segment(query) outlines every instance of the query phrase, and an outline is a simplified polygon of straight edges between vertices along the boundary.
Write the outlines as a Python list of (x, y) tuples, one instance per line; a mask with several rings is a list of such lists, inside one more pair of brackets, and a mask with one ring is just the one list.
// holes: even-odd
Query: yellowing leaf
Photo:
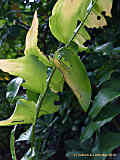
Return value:
[(36, 11), (34, 15), (33, 22), (32, 20), (32, 25), (27, 34), (26, 39), (26, 50), (30, 48), (33, 48), (37, 46), (37, 44), (38, 38), (37, 40), (38, 32), (38, 24), (37, 11)]
[(27, 34), (26, 39), (25, 51), (25, 55), (33, 55), (38, 56), (41, 61), (46, 65), (50, 65), (48, 60), (46, 56), (40, 51), (37, 45), (38, 39), (38, 23), (39, 25), (37, 15), (37, 10), (34, 15), (33, 22), (32, 20), (32, 25)]
[[(83, 21), (87, 13), (87, 10), (90, 3), (93, 4), (95, 1), (95, 0), (58, 0), (55, 5), (52, 12), (52, 15), (49, 22), (50, 27), (51, 31), (56, 38), (60, 41), (64, 43), (68, 43), (71, 38), (72, 38), (77, 25), (78, 20)], [(102, 11), (106, 11), (106, 15), (110, 15), (110, 11), (112, 4), (112, 0), (104, 0), (106, 1), (100, 0), (96, 0), (96, 3), (96, 4), (87, 19), (85, 23), (88, 27), (97, 27), (105, 25), (106, 23), (105, 19), (101, 13)], [(85, 41), (90, 38), (90, 37), (86, 30), (85, 30), (83, 26), (79, 32), (79, 37), (76, 37), (75, 41), (78, 43), (79, 39), (81, 44)], [(101, 20), (99, 21), (97, 21), (97, 17), (98, 15), (101, 16)]]
[[(85, 24), (89, 27), (94, 28), (92, 27), (97, 27), (97, 28), (101, 26), (101, 27), (107, 24), (105, 19), (103, 15), (101, 13), (104, 11), (106, 15), (106, 16), (110, 16), (111, 17), (112, 0), (104, 0), (106, 1), (101, 0), (97, 0), (97, 1), (87, 20)], [(100, 20), (97, 19), (97, 16), (100, 16)]]
[(90, 103), (91, 95), (91, 88), (90, 84), (85, 68), (83, 64), (78, 57), (75, 51), (69, 48), (63, 48), (57, 53), (55, 54), (62, 54), (62, 58), (63, 59), (59, 60), (56, 55), (56, 59), (55, 57), (54, 62), (56, 66), (63, 74), (65, 80), (71, 88), (78, 99), (84, 111), (87, 111), (88, 108)]
[[(60, 41), (64, 43), (66, 43), (72, 38), (74, 30), (75, 30), (77, 24), (77, 20), (79, 20), (79, 10), (82, 4), (83, 5), (84, 5), (82, 1), (78, 0), (58, 0), (56, 4), (53, 9), (52, 14), (52, 15), (49, 22), (51, 31), (56, 38)], [(86, 31), (83, 29), (82, 29), (85, 34)], [(87, 33), (86, 33), (87, 35), (88, 37), (89, 35)], [(83, 39), (84, 41), (84, 36)]]

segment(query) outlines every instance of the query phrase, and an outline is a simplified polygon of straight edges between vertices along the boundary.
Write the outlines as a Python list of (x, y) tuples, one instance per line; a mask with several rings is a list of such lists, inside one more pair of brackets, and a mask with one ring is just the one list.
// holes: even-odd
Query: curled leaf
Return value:
[(22, 78), (18, 77), (16, 78), (11, 81), (10, 82), (8, 85), (7, 89), (6, 98), (8, 98), (9, 100), (9, 98), (13, 100), (16, 96), (19, 90), (21, 83), (22, 85), (23, 79)]
[(1, 121), (0, 122), (0, 126), (6, 126), (20, 124), (30, 124), (35, 123), (36, 111), (35, 103), (30, 101), (27, 101), (23, 99), (21, 99), (16, 103), (16, 107), (14, 112), (9, 119)]
[(37, 11), (35, 11), (34, 17), (32, 23), (32, 25), (29, 30), (26, 37), (25, 53), (25, 55), (29, 55), (27, 54), (31, 55), (38, 56), (41, 61), (46, 65), (50, 65), (48, 60), (46, 56), (40, 51), (37, 45), (38, 39), (38, 26), (39, 24), (37, 16)]
[(28, 49), (37, 47), (37, 43), (38, 39), (37, 40), (38, 32), (38, 23), (39, 25), (37, 15), (37, 11), (35, 11), (34, 18), (33, 17), (32, 25), (27, 34), (26, 39), (26, 44), (25, 53), (27, 49), (28, 51)]

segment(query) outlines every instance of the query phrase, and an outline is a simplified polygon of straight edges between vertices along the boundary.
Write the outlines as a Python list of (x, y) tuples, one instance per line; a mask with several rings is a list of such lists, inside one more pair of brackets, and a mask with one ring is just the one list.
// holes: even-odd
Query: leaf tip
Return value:
[(38, 26), (39, 24), (37, 15), (37, 11), (35, 11), (32, 23), (32, 25), (29, 30), (26, 37), (26, 41), (25, 54), (26, 54), (28, 49), (32, 48), (37, 47), (38, 36), (37, 38), (38, 34)]

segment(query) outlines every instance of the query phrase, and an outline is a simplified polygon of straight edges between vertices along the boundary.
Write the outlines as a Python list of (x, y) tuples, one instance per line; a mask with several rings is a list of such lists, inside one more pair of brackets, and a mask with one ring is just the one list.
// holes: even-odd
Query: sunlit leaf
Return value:
[(4, 19), (0, 19), (0, 28), (3, 27), (3, 26), (6, 22), (6, 20)]
[(38, 27), (38, 23), (37, 12), (35, 12), (31, 28), (29, 30), (26, 39), (26, 41), (25, 56), (17, 59), (1, 60), (0, 61), (0, 69), (13, 75), (18, 76), (24, 79), (26, 81), (23, 84), (24, 87), (37, 93), (44, 93), (45, 89), (46, 89), (47, 71), (48, 68), (47, 67), (49, 64), (49, 62), (45, 55), (43, 55), (42, 51), (41, 53), (37, 46)]
[[(92, 7), (93, 3), (96, 2), (96, 4), (92, 10), (85, 23), (88, 27), (97, 27), (105, 25), (106, 23), (104, 16), (100, 13), (103, 11), (106, 11), (106, 15), (110, 15), (110, 10), (112, 6), (112, 0), (107, 0), (104, 2), (101, 0), (92, 0), (94, 1), (88, 0), (58, 0), (55, 5), (53, 9), (51, 18), (50, 19), (50, 27), (51, 31), (56, 38), (60, 41), (64, 43), (67, 43), (73, 36), (73, 34), (76, 28), (78, 20), (83, 21), (87, 13), (88, 12), (89, 12)], [(81, 44), (87, 39), (89, 39), (89, 35), (88, 34), (85, 30), (84, 27), (82, 27), (80, 32), (79, 33), (79, 37), (75, 38), (77, 39), (79, 38), (81, 42)], [(102, 17), (101, 18), (98, 22), (97, 17), (98, 16)], [(90, 6), (91, 3), (91, 8)]]
[(47, 58), (39, 49), (37, 45), (38, 39), (38, 23), (39, 25), (37, 15), (37, 10), (34, 15), (33, 22), (32, 20), (32, 25), (27, 34), (26, 39), (25, 51), (25, 55), (29, 54), (30, 55), (34, 55), (39, 57), (39, 58), (44, 64), (49, 65), (49, 62)]
[(87, 111), (88, 108), (90, 103), (91, 95), (91, 88), (90, 83), (88, 78), (87, 73), (83, 64), (78, 57), (76, 52), (74, 48), (64, 48), (57, 52), (59, 58), (59, 54), (63, 55), (61, 56), (63, 57), (59, 60), (60, 59), (56, 57), (54, 60), (54, 62), (56, 66), (63, 74), (65, 80), (72, 89), (74, 93), (78, 99), (84, 111)]
[(27, 50), (25, 52), (31, 48), (33, 48), (37, 47), (38, 36), (37, 38), (38, 34), (38, 24), (39, 24), (37, 16), (37, 10), (34, 15), (33, 22), (32, 20), (32, 25), (27, 34), (26, 39), (26, 46), (25, 50)]
[[(0, 122), (0, 126), (6, 126), (20, 124), (31, 124), (35, 123), (36, 111), (36, 105), (33, 101), (29, 101), (22, 99), (21, 99), (17, 101), (15, 110), (14, 111), (14, 112), (9, 119), (1, 121)], [(59, 96), (50, 91), (49, 91), (46, 96), (45, 99), (44, 99), (40, 109), (39, 116), (39, 117), (43, 115), (51, 114), (57, 111), (58, 111), (59, 108), (57, 104), (56, 106), (54, 103), (59, 100)]]
[(31, 124), (35, 122), (36, 112), (36, 108), (35, 103), (31, 102), (32, 101), (27, 101), (23, 99), (21, 99), (17, 101), (15, 110), (14, 111), (14, 112), (9, 119), (1, 121), (0, 122), (0, 126), (6, 126), (20, 124)]
[(25, 80), (25, 84), (24, 82), (23, 85), (24, 87), (33, 91), (37, 93), (42, 93), (44, 92), (46, 88), (47, 72), (47, 67), (40, 61), (39, 61), (37, 57), (32, 55), (27, 55), (21, 58), (15, 59), (4, 60), (0, 60), (0, 69), (1, 69), (5, 72), (7, 72), (13, 75), (21, 77)]
[[(56, 4), (53, 9), (52, 14), (52, 15), (49, 22), (50, 22), (50, 27), (51, 31), (56, 38), (60, 41), (66, 43), (72, 38), (74, 30), (75, 30), (77, 23), (77, 22), (79, 19), (79, 11), (81, 10), (81, 6), (84, 6), (84, 1), (77, 0), (76, 1), (74, 0), (73, 1), (69, 0), (68, 1), (64, 0), (58, 0)], [(86, 35), (83, 33), (87, 32), (82, 27), (83, 35)], [(89, 4), (88, 0), (87, 1), (87, 4)], [(84, 37), (83, 38), (84, 40)]]
[[(50, 90), (49, 90), (47, 94), (44, 99), (40, 109), (39, 116), (39, 117), (43, 115), (51, 114), (58, 111), (59, 110), (59, 106), (54, 104), (56, 103), (54, 102), (59, 102), (59, 96)], [(37, 103), (37, 98), (38, 100), (39, 95), (34, 93), (30, 91), (27, 91), (27, 95), (29, 100), (31, 101), (35, 101), (33, 102)]]

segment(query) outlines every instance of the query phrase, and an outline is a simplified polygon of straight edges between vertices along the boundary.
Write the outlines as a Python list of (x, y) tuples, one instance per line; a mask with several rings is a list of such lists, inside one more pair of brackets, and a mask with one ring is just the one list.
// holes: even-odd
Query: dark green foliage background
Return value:
[[(65, 154), (74, 151), (85, 151), (89, 153), (95, 146), (94, 139), (98, 146), (97, 140), (99, 133), (105, 134), (107, 132), (111, 131), (119, 133), (120, 129), (119, 121), (120, 123), (120, 115), (118, 114), (112, 121), (101, 127), (98, 134), (94, 134), (90, 139), (86, 141), (81, 145), (79, 141), (81, 131), (86, 127), (90, 120), (87, 119), (88, 113), (84, 113), (79, 104), (76, 98), (70, 88), (65, 84), (63, 93), (57, 93), (60, 97), (60, 102), (54, 102), (60, 105), (60, 111), (54, 114), (41, 117), (38, 123), (36, 133), (36, 145), (41, 145), (40, 150), (38, 153), (42, 160), (50, 160), (67, 159)], [(38, 12), (39, 23), (39, 40), (38, 45), (43, 52), (47, 55), (54, 53), (58, 47), (62, 46), (52, 35), (49, 29), (48, 21), (51, 14), (51, 11), (56, 1), (57, 0), (38, 0), (33, 3), (29, 3), (28, 1), (2, 0), (0, 2), (0, 59), (4, 59), (15, 58), (22, 56), (24, 51), (25, 37), (27, 32), (30, 27), (34, 12), (37, 8)], [(92, 87), (92, 101), (103, 86), (104, 82), (111, 79), (120, 79), (120, 68), (119, 70), (120, 62), (120, 25), (119, 20), (120, 14), (119, 1), (114, 1), (112, 11), (113, 18), (105, 17), (107, 21), (107, 25), (102, 28), (95, 29), (85, 28), (91, 36), (91, 40), (84, 43), (84, 45), (89, 47), (86, 51), (80, 52), (78, 54), (85, 66), (88, 72)], [(7, 74), (0, 71), (0, 77), (3, 79), (0, 79), (0, 119), (4, 119), (11, 115), (15, 105), (16, 100), (11, 104), (6, 98), (7, 84), (13, 77)], [(3, 160), (11, 159), (9, 148), (9, 137), (12, 127), (0, 127), (0, 159), (5, 159)], [(16, 142), (16, 153), (19, 160), (24, 154), (30, 145), (29, 142), (24, 142), (20, 143)], [(30, 126), (19, 126), (16, 135), (17, 139), (21, 133)], [(18, 96), (25, 96), (25, 90), (21, 88)], [(119, 97), (111, 103), (119, 104)], [(113, 153), (119, 153), (119, 147), (117, 148)], [(4, 78), (8, 77), (9, 81)], [(120, 140), (120, 136), (119, 136), (117, 140)]]

